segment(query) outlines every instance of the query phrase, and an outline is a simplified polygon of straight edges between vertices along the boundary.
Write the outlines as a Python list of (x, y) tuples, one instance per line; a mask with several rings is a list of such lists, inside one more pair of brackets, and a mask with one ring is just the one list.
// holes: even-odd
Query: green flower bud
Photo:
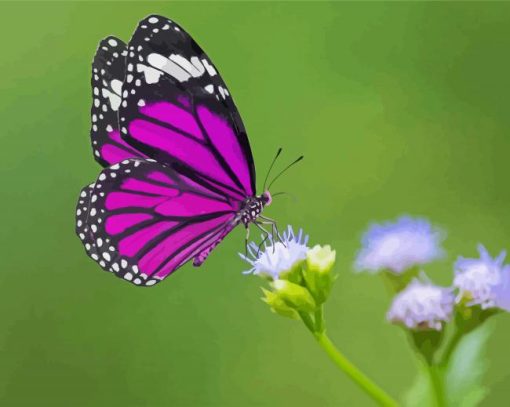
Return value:
[(336, 258), (336, 251), (331, 249), (331, 245), (322, 246), (316, 245), (307, 251), (307, 255), (306, 260), (308, 269), (311, 270), (324, 273), (328, 273), (332, 268), (335, 262)]
[(304, 263), (304, 260), (301, 260), (297, 261), (292, 265), (290, 269), (281, 272), (279, 276), (279, 279), (283, 280), (287, 280), (293, 283), (300, 285), (302, 282), (302, 275), (301, 271)]
[(298, 311), (313, 312), (316, 308), (316, 304), (313, 297), (307, 289), (299, 285), (286, 280), (279, 280), (281, 279), (275, 281), (271, 284), (274, 289), (274, 293), (286, 303), (290, 307)]
[(304, 279), (310, 291), (318, 304), (324, 303), (329, 295), (335, 277), (331, 271), (336, 259), (336, 253), (329, 245), (323, 246), (317, 245), (307, 251), (306, 266), (303, 272)]
[(277, 294), (266, 289), (262, 288), (262, 290), (265, 296), (261, 299), (269, 305), (272, 311), (282, 316), (294, 319), (299, 319), (299, 315), (297, 311), (286, 304)]

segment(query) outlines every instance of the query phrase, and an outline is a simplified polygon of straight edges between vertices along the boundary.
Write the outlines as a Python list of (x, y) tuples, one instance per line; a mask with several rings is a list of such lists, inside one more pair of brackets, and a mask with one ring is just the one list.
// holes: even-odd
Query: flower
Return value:
[(309, 249), (306, 255), (306, 266), (303, 270), (303, 276), (306, 282), (306, 284), (318, 304), (324, 303), (329, 295), (335, 277), (332, 272), (331, 272), (336, 259), (336, 251), (331, 249), (329, 245), (323, 246), (317, 245), (310, 249)]
[(248, 246), (248, 256), (240, 253), (240, 257), (251, 265), (251, 269), (244, 272), (271, 278), (276, 281), (282, 274), (290, 271), (306, 258), (308, 235), (303, 236), (303, 232), (301, 228), (296, 236), (291, 226), (288, 226), (281, 239), (276, 241), (273, 236), (269, 236), (269, 244), (264, 245), (264, 250), (259, 250), (259, 246), (252, 241)]
[(444, 323), (449, 321), (454, 308), (455, 299), (451, 289), (443, 287), (436, 286), (429, 282), (424, 282), (414, 279), (403, 291), (396, 295), (394, 299), (386, 318), (393, 323), (400, 323), (413, 330), (426, 330), (428, 329), (441, 330)]
[(463, 301), (468, 306), (480, 305), (482, 309), (495, 308), (502, 308), (510, 311), (510, 265), (503, 265), (507, 253), (503, 250), (496, 258), (492, 258), (486, 249), (482, 244), (477, 247), (481, 258), (477, 259), (459, 257), (454, 266), (455, 274), (453, 285), (458, 289), (458, 293), (456, 301), (459, 303)]
[(407, 217), (400, 217), (395, 223), (376, 224), (372, 225), (363, 236), (362, 241), (363, 247), (358, 253), (355, 263), (355, 267), (358, 271), (365, 270), (376, 272), (387, 269), (395, 273), (399, 274), (414, 266), (425, 264), (443, 256), (443, 251), (440, 245), (444, 237), (444, 233), (438, 229), (434, 228), (427, 220), (423, 219)]
[(314, 247), (308, 250), (306, 257), (307, 269), (315, 271), (321, 273), (328, 273), (331, 269), (335, 262), (336, 258), (336, 251), (331, 249), (330, 245), (323, 246), (315, 245)]

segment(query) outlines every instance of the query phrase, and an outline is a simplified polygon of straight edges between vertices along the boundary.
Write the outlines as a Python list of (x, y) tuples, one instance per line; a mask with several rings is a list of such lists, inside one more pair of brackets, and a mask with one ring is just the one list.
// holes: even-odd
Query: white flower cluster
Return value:
[(510, 311), (510, 265), (504, 265), (506, 254), (503, 250), (494, 260), (483, 245), (479, 245), (478, 250), (481, 258), (476, 259), (460, 257), (454, 265), (455, 275), (453, 283), (454, 287), (458, 289), (457, 302), (465, 301), (468, 306), (480, 305), (482, 309), (495, 308), (500, 308)]
[(436, 286), (428, 282), (422, 282), (415, 279), (401, 292), (395, 297), (386, 318), (391, 322), (404, 324), (408, 329), (430, 329), (441, 330), (445, 322), (449, 321), (453, 312), (455, 300), (451, 289), (442, 287)]
[[(253, 267), (244, 274), (254, 274), (270, 280), (270, 290), (262, 288), (264, 295), (262, 299), (270, 308), (275, 313), (294, 319), (300, 319), (304, 315), (308, 315), (308, 320), (312, 321), (316, 317), (315, 313), (328, 298), (335, 277), (332, 272), (336, 257), (336, 252), (328, 245), (323, 246), (317, 245), (310, 249), (307, 245), (309, 236), (304, 236), (302, 230), (296, 235), (290, 225), (282, 236), (269, 236), (269, 243), (262, 248), (253, 243), (248, 246), (249, 256), (240, 254), (241, 258), (248, 262)], [(309, 322), (309, 328), (320, 330), (321, 323), (318, 319), (315, 323)]]
[(251, 268), (244, 273), (266, 276), (274, 280), (278, 279), (281, 273), (288, 271), (298, 262), (305, 260), (308, 249), (307, 245), (309, 237), (308, 235), (303, 235), (301, 228), (296, 236), (291, 226), (288, 226), (288, 228), (283, 234), (281, 241), (276, 239), (276, 237), (270, 236), (268, 245), (267, 243), (262, 249), (256, 243), (252, 242), (248, 245), (248, 256), (240, 253), (240, 257), (251, 265)]
[(399, 274), (415, 266), (423, 265), (439, 258), (444, 254), (440, 245), (445, 236), (440, 230), (433, 227), (427, 220), (408, 217), (401, 217), (395, 222), (372, 225), (364, 235), (362, 239), (362, 248), (359, 252), (355, 264), (357, 271), (365, 270), (375, 272), (386, 270)]

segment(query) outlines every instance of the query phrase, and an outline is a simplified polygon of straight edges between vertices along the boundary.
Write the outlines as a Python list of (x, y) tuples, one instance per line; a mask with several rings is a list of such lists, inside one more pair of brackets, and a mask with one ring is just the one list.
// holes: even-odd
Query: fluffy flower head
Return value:
[(389, 270), (395, 273), (401, 273), (412, 267), (428, 263), (442, 256), (443, 251), (440, 245), (445, 236), (441, 231), (433, 227), (427, 220), (408, 217), (401, 217), (395, 222), (372, 225), (364, 235), (362, 239), (362, 248), (358, 253), (355, 266), (358, 271), (365, 270), (373, 272)]
[(450, 288), (439, 287), (427, 282), (422, 282), (415, 279), (401, 292), (395, 297), (386, 318), (391, 322), (405, 325), (408, 329), (418, 330), (422, 329), (425, 330), (430, 329), (441, 330), (444, 323), (449, 321), (453, 311), (455, 300)]
[(492, 258), (483, 245), (479, 245), (478, 250), (481, 258), (476, 259), (460, 257), (455, 264), (455, 275), (453, 284), (458, 290), (457, 303), (465, 299), (468, 306), (480, 305), (482, 309), (485, 309), (497, 307), (510, 310), (510, 266), (503, 264), (506, 256), (506, 252), (502, 251), (497, 258)]
[(279, 279), (281, 273), (289, 271), (298, 263), (305, 259), (307, 251), (308, 235), (303, 235), (301, 228), (296, 236), (291, 226), (287, 229), (283, 234), (281, 242), (272, 235), (269, 239), (270, 243), (265, 245), (259, 252), (259, 247), (256, 243), (252, 242), (248, 245), (248, 257), (240, 253), (240, 257), (249, 263), (253, 267), (245, 272), (253, 274), (265, 276), (275, 280)]

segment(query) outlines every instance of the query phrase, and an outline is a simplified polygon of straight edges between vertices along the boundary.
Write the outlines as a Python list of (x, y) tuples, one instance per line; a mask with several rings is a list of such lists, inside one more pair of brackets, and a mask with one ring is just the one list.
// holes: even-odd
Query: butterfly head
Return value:
[(264, 206), (268, 206), (270, 205), (272, 201), (272, 197), (268, 189), (260, 195), (260, 200)]

